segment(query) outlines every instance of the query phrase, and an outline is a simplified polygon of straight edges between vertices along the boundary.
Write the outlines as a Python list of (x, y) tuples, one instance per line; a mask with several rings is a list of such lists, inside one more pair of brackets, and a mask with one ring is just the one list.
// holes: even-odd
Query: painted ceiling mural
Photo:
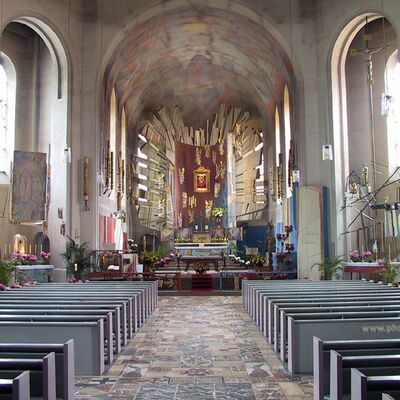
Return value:
[(214, 9), (186, 6), (169, 14), (165, 13), (147, 21), (128, 32), (125, 38), (115, 50), (108, 68), (108, 82), (115, 82), (118, 98), (137, 114), (133, 117), (137, 120), (143, 110), (156, 111), (161, 105), (172, 107), (177, 104), (180, 106), (185, 124), (201, 128), (223, 102), (248, 110), (258, 110), (262, 116), (269, 104), (279, 100), (284, 81), (288, 81), (291, 73), (290, 62), (278, 44), (266, 30), (245, 17), (227, 11), (223, 12)]

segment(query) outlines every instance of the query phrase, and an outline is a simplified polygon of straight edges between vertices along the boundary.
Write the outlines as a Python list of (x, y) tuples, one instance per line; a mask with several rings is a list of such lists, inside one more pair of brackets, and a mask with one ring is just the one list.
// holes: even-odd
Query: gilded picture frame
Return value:
[(193, 171), (194, 183), (194, 192), (199, 193), (206, 193), (210, 192), (210, 170), (205, 168), (201, 166)]

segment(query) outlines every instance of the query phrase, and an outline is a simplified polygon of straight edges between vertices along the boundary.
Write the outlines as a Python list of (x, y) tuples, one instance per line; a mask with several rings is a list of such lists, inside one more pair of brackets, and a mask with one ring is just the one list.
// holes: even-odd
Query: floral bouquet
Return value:
[(369, 250), (362, 252), (362, 259), (366, 262), (373, 262), (374, 260), (374, 254)]
[(219, 218), (223, 218), (225, 211), (226, 210), (222, 207), (214, 207), (211, 212), (212, 216)]
[(358, 250), (356, 249), (349, 251), (350, 260), (353, 262), (358, 262), (362, 261), (362, 258)]
[(42, 260), (44, 261), (42, 262), (46, 262), (48, 263), (50, 259), (51, 255), (51, 254), (49, 251), (48, 253), (43, 251), (41, 251), (40, 255)]
[(19, 252), (15, 252), (11, 254), (11, 260), (15, 261), (17, 265), (32, 265), (36, 263), (37, 261), (37, 256), (33, 254), (24, 254)]

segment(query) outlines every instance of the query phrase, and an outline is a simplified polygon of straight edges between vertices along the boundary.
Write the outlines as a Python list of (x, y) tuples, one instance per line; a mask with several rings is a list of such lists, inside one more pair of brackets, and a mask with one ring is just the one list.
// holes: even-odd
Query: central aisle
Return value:
[(132, 341), (125, 351), (102, 377), (97, 377), (77, 379), (77, 399), (84, 399), (189, 400), (282, 399), (294, 400), (312, 398), (312, 376), (290, 376), (283, 368), (265, 339), (244, 311), (241, 304), (241, 297), (207, 296), (191, 297), (161, 297), (158, 308)]

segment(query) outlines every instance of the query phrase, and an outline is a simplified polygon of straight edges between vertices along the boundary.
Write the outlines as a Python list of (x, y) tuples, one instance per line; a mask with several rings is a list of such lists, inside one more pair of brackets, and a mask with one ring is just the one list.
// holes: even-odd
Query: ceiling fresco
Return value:
[(178, 104), (181, 108), (185, 124), (192, 126), (204, 126), (205, 121), (214, 113), (223, 102), (252, 111), (257, 111), (262, 116), (269, 106), (281, 98), (284, 82), (288, 82), (291, 74), (291, 68), (289, 60), (273, 37), (263, 28), (245, 17), (232, 13), (212, 9), (187, 6), (183, 9), (160, 15), (128, 31), (125, 38), (115, 50), (108, 66), (108, 82), (115, 85), (120, 103), (125, 103), (129, 114), (137, 120), (143, 111), (156, 111), (161, 105), (170, 106)]

